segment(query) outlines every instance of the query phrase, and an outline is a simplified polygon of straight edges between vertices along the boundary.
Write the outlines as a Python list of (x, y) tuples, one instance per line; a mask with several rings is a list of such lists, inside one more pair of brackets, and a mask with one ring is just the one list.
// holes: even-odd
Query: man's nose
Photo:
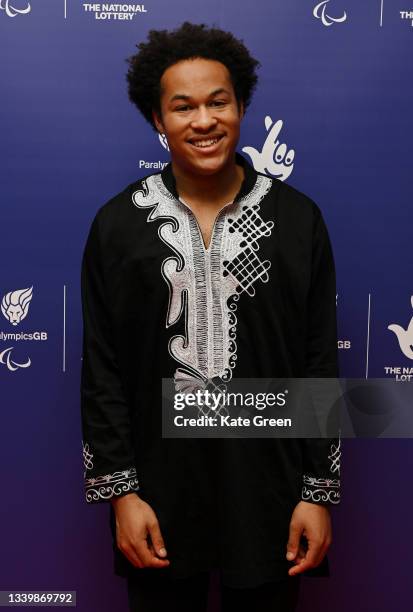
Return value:
[(195, 129), (202, 129), (204, 130), (209, 129), (214, 126), (217, 122), (217, 118), (213, 114), (214, 109), (209, 109), (204, 106), (200, 106), (197, 110), (196, 114), (192, 122), (192, 127)]

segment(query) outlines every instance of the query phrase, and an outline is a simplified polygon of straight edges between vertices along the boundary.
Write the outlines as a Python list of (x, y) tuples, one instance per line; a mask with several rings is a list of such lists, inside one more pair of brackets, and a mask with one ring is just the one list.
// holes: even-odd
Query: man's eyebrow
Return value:
[[(170, 99), (170, 103), (176, 100), (190, 100), (191, 96), (184, 94), (176, 94)], [(219, 88), (214, 90), (210, 93), (208, 97), (212, 97), (216, 95), (221, 93), (225, 93), (229, 94), (229, 91), (224, 88)]]

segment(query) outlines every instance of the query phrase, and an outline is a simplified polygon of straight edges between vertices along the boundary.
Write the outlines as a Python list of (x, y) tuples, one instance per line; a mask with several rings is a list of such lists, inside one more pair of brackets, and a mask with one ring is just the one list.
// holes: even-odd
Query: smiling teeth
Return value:
[(218, 139), (209, 139), (211, 140), (196, 141), (191, 143), (195, 146), (200, 147), (202, 147), (200, 148), (209, 146), (218, 142)]

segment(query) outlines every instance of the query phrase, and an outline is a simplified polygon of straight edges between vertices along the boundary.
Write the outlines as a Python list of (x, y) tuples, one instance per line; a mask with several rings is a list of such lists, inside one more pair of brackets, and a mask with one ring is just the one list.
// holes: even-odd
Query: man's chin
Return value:
[(230, 156), (221, 156), (217, 157), (212, 157), (209, 159), (206, 157), (202, 159), (191, 160), (190, 166), (193, 173), (198, 174), (203, 176), (212, 175), (216, 174), (222, 171), (228, 165), (230, 160)]

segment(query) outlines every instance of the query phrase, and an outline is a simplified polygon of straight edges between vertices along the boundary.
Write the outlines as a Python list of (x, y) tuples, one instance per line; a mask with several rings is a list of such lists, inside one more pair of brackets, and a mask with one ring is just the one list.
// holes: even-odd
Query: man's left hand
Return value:
[[(323, 559), (332, 541), (332, 531), (330, 513), (328, 508), (324, 506), (303, 501), (300, 501), (295, 508), (290, 521), (289, 538), (287, 546), (287, 561), (295, 561), (295, 565), (289, 569), (289, 575), (294, 576), (319, 565)], [(307, 540), (307, 545), (305, 548), (300, 541), (302, 536)]]

